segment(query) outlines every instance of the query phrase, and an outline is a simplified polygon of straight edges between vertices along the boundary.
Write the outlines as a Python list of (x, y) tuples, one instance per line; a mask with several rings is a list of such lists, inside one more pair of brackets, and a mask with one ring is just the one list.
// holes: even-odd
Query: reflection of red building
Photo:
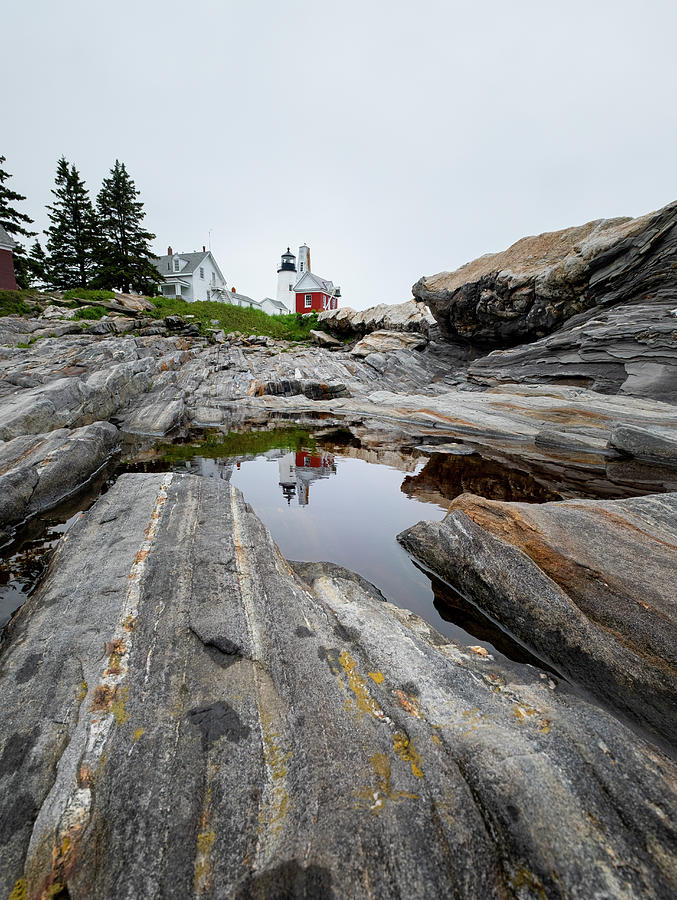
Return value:
[(279, 460), (280, 485), (284, 496), (289, 504), (295, 495), (300, 506), (306, 506), (309, 502), (309, 488), (312, 481), (329, 477), (336, 472), (334, 457), (330, 454), (320, 450), (312, 451), (290, 452)]
[(312, 454), (306, 451), (296, 452), (295, 459), (295, 465), (298, 467), (318, 469), (316, 468), (328, 468), (334, 466), (334, 457), (325, 453), (320, 453)]

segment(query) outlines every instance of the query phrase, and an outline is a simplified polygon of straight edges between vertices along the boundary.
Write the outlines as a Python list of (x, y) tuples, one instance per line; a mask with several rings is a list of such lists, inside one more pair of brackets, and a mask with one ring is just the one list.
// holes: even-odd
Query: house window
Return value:
[(289, 284), (289, 291), (292, 291), (293, 287), (293, 285), (291, 284)]
[(204, 267), (200, 267), (200, 278), (204, 280)]
[(299, 267), (299, 271), (302, 272), (303, 272), (304, 267), (304, 263), (302, 262), (300, 262)]
[(212, 286), (215, 286), (216, 282), (216, 275), (214, 271), (212, 271), (211, 276), (211, 280)]
[(173, 259), (173, 267), (175, 272), (179, 272), (179, 268), (180, 262), (178, 258)]
[(305, 297), (305, 307), (309, 309), (312, 305), (312, 294), (306, 294)]

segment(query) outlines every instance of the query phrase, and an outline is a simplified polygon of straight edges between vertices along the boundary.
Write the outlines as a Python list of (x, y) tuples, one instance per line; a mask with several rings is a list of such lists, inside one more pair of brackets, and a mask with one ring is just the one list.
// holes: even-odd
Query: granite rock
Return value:
[(331, 335), (321, 330), (309, 330), (309, 336), (312, 342), (316, 345), (330, 349), (340, 349), (342, 345), (340, 341)]
[(362, 335), (381, 330), (411, 332), (416, 332), (428, 336), (436, 322), (425, 304), (411, 300), (398, 304), (381, 304), (364, 310), (356, 311), (349, 307), (325, 311), (318, 314), (318, 323), (336, 333), (344, 335)]
[(378, 330), (369, 333), (359, 341), (351, 351), (351, 356), (358, 357), (366, 357), (370, 354), (375, 353), (383, 354), (397, 350), (416, 350), (424, 348), (428, 342), (426, 337), (420, 334), (383, 330)]

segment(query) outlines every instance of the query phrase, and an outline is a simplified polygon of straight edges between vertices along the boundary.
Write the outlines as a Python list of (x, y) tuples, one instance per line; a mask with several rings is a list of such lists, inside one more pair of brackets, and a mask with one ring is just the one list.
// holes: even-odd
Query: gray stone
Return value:
[(673, 466), (677, 465), (677, 437), (672, 437), (643, 428), (624, 424), (614, 424), (611, 430), (611, 435), (608, 442), (608, 446), (634, 458), (650, 460)]
[(677, 890), (675, 764), (611, 717), (531, 666), (498, 663), (443, 638), (416, 616), (382, 601), (365, 582), (334, 566), (302, 568), (296, 577), (239, 493), (223, 480), (173, 475), (125, 476), (76, 523), (59, 547), (47, 578), (9, 624), (0, 662), (3, 715), (0, 743), (1, 886), (6, 897), (17, 886), (26, 896), (63, 894), (73, 897), (329, 897), (458, 896), (669, 897)]
[(322, 347), (330, 348), (341, 348), (342, 346), (340, 341), (323, 331), (315, 330), (311, 329), (309, 332), (309, 336), (312, 342)]
[(42, 311), (40, 315), (40, 319), (55, 319), (62, 320), (66, 319), (69, 320), (74, 318), (76, 314), (76, 310), (71, 308), (66, 308), (53, 305), (47, 305)]

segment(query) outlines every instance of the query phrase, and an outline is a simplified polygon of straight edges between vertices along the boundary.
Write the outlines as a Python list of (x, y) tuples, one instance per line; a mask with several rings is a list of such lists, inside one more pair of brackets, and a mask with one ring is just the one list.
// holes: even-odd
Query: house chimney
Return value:
[(203, 253), (206, 253), (206, 248), (204, 244), (203, 247)]
[(231, 289), (232, 294), (233, 293), (236, 293), (236, 288), (233, 286)]
[(168, 250), (167, 252), (169, 256), (172, 256), (173, 254), (172, 247), (170, 246), (168, 246)]

